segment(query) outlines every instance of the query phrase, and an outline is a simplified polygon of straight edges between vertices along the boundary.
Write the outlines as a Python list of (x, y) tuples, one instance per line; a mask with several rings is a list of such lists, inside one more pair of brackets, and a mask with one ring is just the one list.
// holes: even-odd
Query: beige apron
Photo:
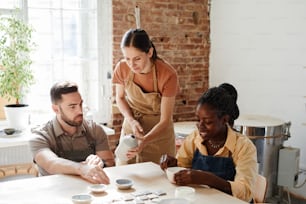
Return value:
[[(138, 85), (133, 82), (134, 74), (132, 71), (130, 72), (128, 81), (127, 81), (125, 90), (126, 94), (126, 98), (129, 105), (132, 110), (135, 119), (140, 123), (143, 128), (145, 135), (158, 123), (160, 119), (160, 115), (161, 97), (159, 93), (158, 94), (156, 71), (155, 66), (153, 66), (153, 74), (154, 92), (148, 93), (144, 93)], [(173, 156), (175, 155), (175, 137), (173, 123), (172, 121), (171, 124), (156, 138), (149, 143), (135, 159), (128, 162), (128, 163), (143, 162), (151, 161), (159, 164), (160, 159), (161, 155), (166, 154)], [(122, 127), (121, 138), (125, 135), (132, 134), (132, 130), (129, 124), (125, 118)]]

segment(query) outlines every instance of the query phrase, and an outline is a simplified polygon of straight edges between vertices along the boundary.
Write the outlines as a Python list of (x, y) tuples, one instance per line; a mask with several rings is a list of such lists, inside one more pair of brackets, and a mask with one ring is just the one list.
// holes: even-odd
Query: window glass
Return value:
[(1, 0), (0, 3), (0, 9), (11, 9), (20, 8), (20, 0)]
[[(106, 122), (110, 117), (110, 106), (106, 112), (105, 107), (104, 100), (108, 100), (107, 105), (110, 105), (109, 97), (105, 97), (106, 92), (111, 93), (111, 88), (105, 92), (107, 85), (101, 81), (107, 79), (107, 83), (111, 83), (111, 81), (105, 77), (101, 76), (101, 73), (106, 74), (98, 67), (104, 64), (103, 60), (112, 61), (107, 58), (103, 59), (99, 53), (103, 49), (109, 50), (110, 48), (106, 46), (99, 48), (97, 47), (102, 44), (98, 42), (98, 29), (98, 11), (97, 0), (0, 0), (0, 15), (11, 13), (10, 9), (17, 8), (21, 8), (21, 12), (30, 25), (34, 27), (33, 40), (37, 45), (35, 50), (32, 54), (33, 63), (31, 66), (34, 71), (36, 83), (31, 87), (31, 91), (22, 102), (30, 104), (31, 110), (31, 122), (35, 124), (40, 123), (49, 119), (55, 114), (52, 112), (49, 92), (51, 87), (56, 81), (63, 80), (71, 80), (77, 82), (85, 104), (99, 116), (107, 114), (105, 119), (100, 117), (98, 122)], [(102, 10), (106, 8), (111, 10), (111, 0), (103, 0), (103, 5), (99, 3), (100, 13), (99, 20), (100, 22)], [(107, 21), (112, 16), (104, 16), (102, 20)], [(113, 67), (107, 66), (108, 70)], [(111, 28), (110, 30), (108, 34), (111, 34)]]
[(49, 89), (55, 81), (64, 80), (70, 80), (78, 82), (85, 104), (89, 105), (88, 101), (96, 99), (89, 99), (86, 91), (91, 85), (87, 83), (97, 83), (97, 74), (89, 74), (95, 73), (98, 68), (97, 54), (98, 50), (96, 46), (97, 32), (97, 13), (95, 5), (95, 0), (39, 0), (28, 1), (28, 21), (35, 29), (34, 40), (38, 45), (33, 57), (33, 63), (32, 67), (36, 75), (36, 81), (28, 98), (29, 103), (31, 104), (32, 110), (38, 117), (32, 115), (32, 121), (34, 124), (41, 114), (45, 109), (50, 115), (51, 104), (49, 98)]

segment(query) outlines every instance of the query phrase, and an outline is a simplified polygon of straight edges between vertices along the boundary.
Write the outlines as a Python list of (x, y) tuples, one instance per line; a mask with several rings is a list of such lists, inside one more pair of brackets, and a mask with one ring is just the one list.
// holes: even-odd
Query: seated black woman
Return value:
[(175, 174), (174, 179), (177, 185), (197, 184), (210, 186), (240, 199), (248, 202), (252, 201), (253, 196), (252, 194), (257, 173), (257, 155), (256, 148), (249, 138), (233, 130), (229, 124), (229, 121), (233, 111), (237, 105), (235, 100), (226, 90), (221, 87), (214, 87), (207, 90), (199, 99), (196, 109), (196, 115), (198, 119), (197, 128), (194, 132), (187, 136), (177, 153), (176, 158), (166, 155), (161, 156), (160, 166), (163, 170), (171, 166), (180, 166), (188, 168)]

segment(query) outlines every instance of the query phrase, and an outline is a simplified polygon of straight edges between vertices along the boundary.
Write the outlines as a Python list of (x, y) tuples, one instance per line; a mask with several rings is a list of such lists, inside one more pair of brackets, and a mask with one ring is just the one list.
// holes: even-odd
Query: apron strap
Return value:
[(91, 132), (89, 130), (87, 125), (84, 125), (86, 131), (85, 136), (90, 149), (94, 150), (93, 151), (93, 154), (97, 153), (96, 152), (96, 142), (93, 138)]
[(157, 75), (155, 65), (154, 63), (152, 68), (153, 70), (153, 78), (154, 92), (157, 92), (158, 91), (157, 82)]
[[(84, 126), (85, 130), (86, 130), (84, 134), (84, 132), (82, 132), (83, 136), (85, 134), (85, 137), (88, 144), (89, 149), (90, 149), (92, 154), (95, 154), (96, 152), (96, 143), (91, 134), (87, 126), (85, 124)], [(60, 157), (65, 158), (65, 152), (63, 147), (62, 142), (60, 138), (55, 138), (58, 150), (57, 152)], [(56, 137), (54, 129), (54, 127), (52, 127), (52, 131), (54, 136)]]
[[(156, 67), (155, 69), (155, 65), (154, 63), (152, 67), (153, 71), (153, 89), (155, 93), (158, 92), (157, 76)], [(132, 71), (130, 71), (128, 81), (128, 83), (131, 83), (133, 81), (134, 77), (134, 72)]]
[(64, 157), (64, 153), (62, 143), (60, 138), (56, 138), (58, 137), (55, 135), (54, 127), (52, 125), (52, 132), (55, 138), (56, 144), (56, 148), (55, 150), (59, 157), (65, 158)]

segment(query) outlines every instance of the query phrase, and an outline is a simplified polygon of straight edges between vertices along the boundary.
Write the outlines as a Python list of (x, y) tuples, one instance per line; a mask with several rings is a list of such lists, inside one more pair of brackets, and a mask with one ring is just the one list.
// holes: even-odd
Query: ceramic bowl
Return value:
[(180, 186), (175, 189), (175, 198), (183, 198), (191, 202), (193, 202), (195, 199), (195, 189), (191, 187), (187, 186)]
[(10, 135), (14, 134), (16, 130), (13, 128), (5, 128), (4, 130), (5, 134)]
[(132, 187), (133, 183), (133, 181), (129, 179), (116, 179), (116, 180), (115, 182), (118, 188), (118, 189), (123, 190), (130, 189)]
[(87, 194), (79, 194), (77, 195), (73, 195), (72, 198), (72, 202), (75, 204), (90, 204), (92, 201), (92, 196)]
[(168, 179), (171, 183), (175, 183), (174, 179), (174, 175), (178, 172), (185, 169), (184, 167), (169, 167), (165, 170), (166, 172), (166, 174)]
[(91, 192), (96, 193), (100, 193), (105, 192), (105, 191), (107, 187), (107, 185), (103, 184), (95, 184), (93, 185), (92, 185), (88, 187)]

